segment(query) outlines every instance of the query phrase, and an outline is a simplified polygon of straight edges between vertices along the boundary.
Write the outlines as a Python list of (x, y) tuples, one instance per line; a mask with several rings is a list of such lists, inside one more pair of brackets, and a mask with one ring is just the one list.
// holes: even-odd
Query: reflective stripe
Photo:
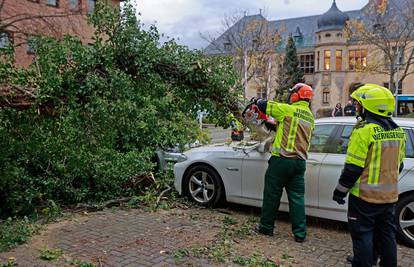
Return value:
[(350, 189), (338, 183), (336, 187), (336, 189), (340, 191), (340, 192), (347, 193), (349, 190)]
[(373, 191), (386, 193), (395, 191), (398, 187), (397, 184), (360, 184), (359, 186), (360, 190), (369, 191)]
[(288, 141), (286, 146), (286, 150), (291, 151), (293, 151), (294, 146), (294, 142), (296, 138), (296, 135), (298, 123), (298, 119), (294, 118), (292, 118), (292, 123), (291, 123), (289, 132)]
[(365, 159), (349, 152), (348, 151), (347, 156), (349, 156), (353, 158), (360, 161), (365, 162)]
[[(373, 174), (372, 178), (375, 178), (374, 179), (374, 183), (377, 184), (378, 184), (380, 168), (381, 162), (380, 164), (381, 156), (381, 143), (376, 143), (376, 147), (375, 154), (373, 160), (374, 167), (373, 170)], [(372, 179), (371, 180), (372, 183)]]

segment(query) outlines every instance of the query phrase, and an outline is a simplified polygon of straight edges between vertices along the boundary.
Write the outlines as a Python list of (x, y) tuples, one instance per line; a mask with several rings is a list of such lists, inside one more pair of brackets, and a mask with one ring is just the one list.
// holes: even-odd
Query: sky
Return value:
[[(259, 14), (261, 8), (267, 19), (274, 20), (322, 14), (328, 10), (332, 4), (332, 0), (134, 0), (134, 3), (140, 15), (140, 21), (146, 25), (155, 24), (160, 32), (166, 36), (173, 38), (180, 44), (185, 45), (192, 49), (201, 49), (207, 46), (208, 42), (199, 35), (217, 37), (223, 32), (223, 19), (227, 16), (247, 12), (247, 15)], [(345, 11), (361, 9), (369, 0), (336, 0), (337, 5), (340, 10)]]

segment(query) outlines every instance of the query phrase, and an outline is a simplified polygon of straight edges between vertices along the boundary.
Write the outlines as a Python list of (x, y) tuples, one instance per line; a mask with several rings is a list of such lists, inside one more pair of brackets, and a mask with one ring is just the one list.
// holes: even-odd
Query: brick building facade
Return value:
[[(31, 39), (36, 36), (51, 36), (60, 39), (66, 34), (79, 36), (83, 43), (86, 45), (92, 41), (93, 29), (87, 22), (87, 14), (93, 11), (96, 4), (96, 0), (0, 0), (3, 5), (0, 9), (0, 22), (3, 28), (0, 37), (0, 49), (12, 41), (15, 46), (15, 58), (17, 66), (26, 67), (32, 62), (34, 49)], [(114, 7), (119, 8), (121, 0), (111, 0), (109, 1)]]

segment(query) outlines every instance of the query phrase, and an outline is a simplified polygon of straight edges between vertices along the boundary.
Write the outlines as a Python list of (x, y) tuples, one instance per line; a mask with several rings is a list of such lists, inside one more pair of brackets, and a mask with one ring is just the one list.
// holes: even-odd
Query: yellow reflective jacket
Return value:
[(373, 123), (362, 123), (352, 132), (347, 151), (345, 162), (363, 168), (363, 172), (350, 191), (350, 193), (370, 203), (395, 203), (398, 199), (398, 181), (399, 167), (405, 156), (405, 133), (403, 129), (399, 128), (392, 130), (385, 131), (381, 126)]
[(314, 118), (307, 101), (299, 101), (292, 104), (287, 104), (267, 101), (266, 113), (274, 118), (278, 123), (278, 127), (272, 151), (272, 155), (282, 157), (296, 159), (306, 160), (311, 137), (314, 127)]

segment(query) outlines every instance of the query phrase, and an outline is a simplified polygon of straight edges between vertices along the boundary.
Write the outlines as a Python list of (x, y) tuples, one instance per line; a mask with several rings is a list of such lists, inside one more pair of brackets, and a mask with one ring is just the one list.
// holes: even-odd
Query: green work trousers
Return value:
[(306, 168), (306, 162), (302, 160), (290, 159), (272, 156), (269, 161), (269, 165), (265, 175), (265, 183), (264, 187), (262, 211), (260, 222), (260, 227), (267, 232), (273, 232), (275, 221), (279, 207), (283, 189), (285, 188), (288, 198), (289, 203), (290, 219), (292, 226), (292, 231), (295, 237), (304, 239), (306, 236), (306, 222), (304, 198), (304, 194), (305, 190), (304, 185), (304, 175)]

